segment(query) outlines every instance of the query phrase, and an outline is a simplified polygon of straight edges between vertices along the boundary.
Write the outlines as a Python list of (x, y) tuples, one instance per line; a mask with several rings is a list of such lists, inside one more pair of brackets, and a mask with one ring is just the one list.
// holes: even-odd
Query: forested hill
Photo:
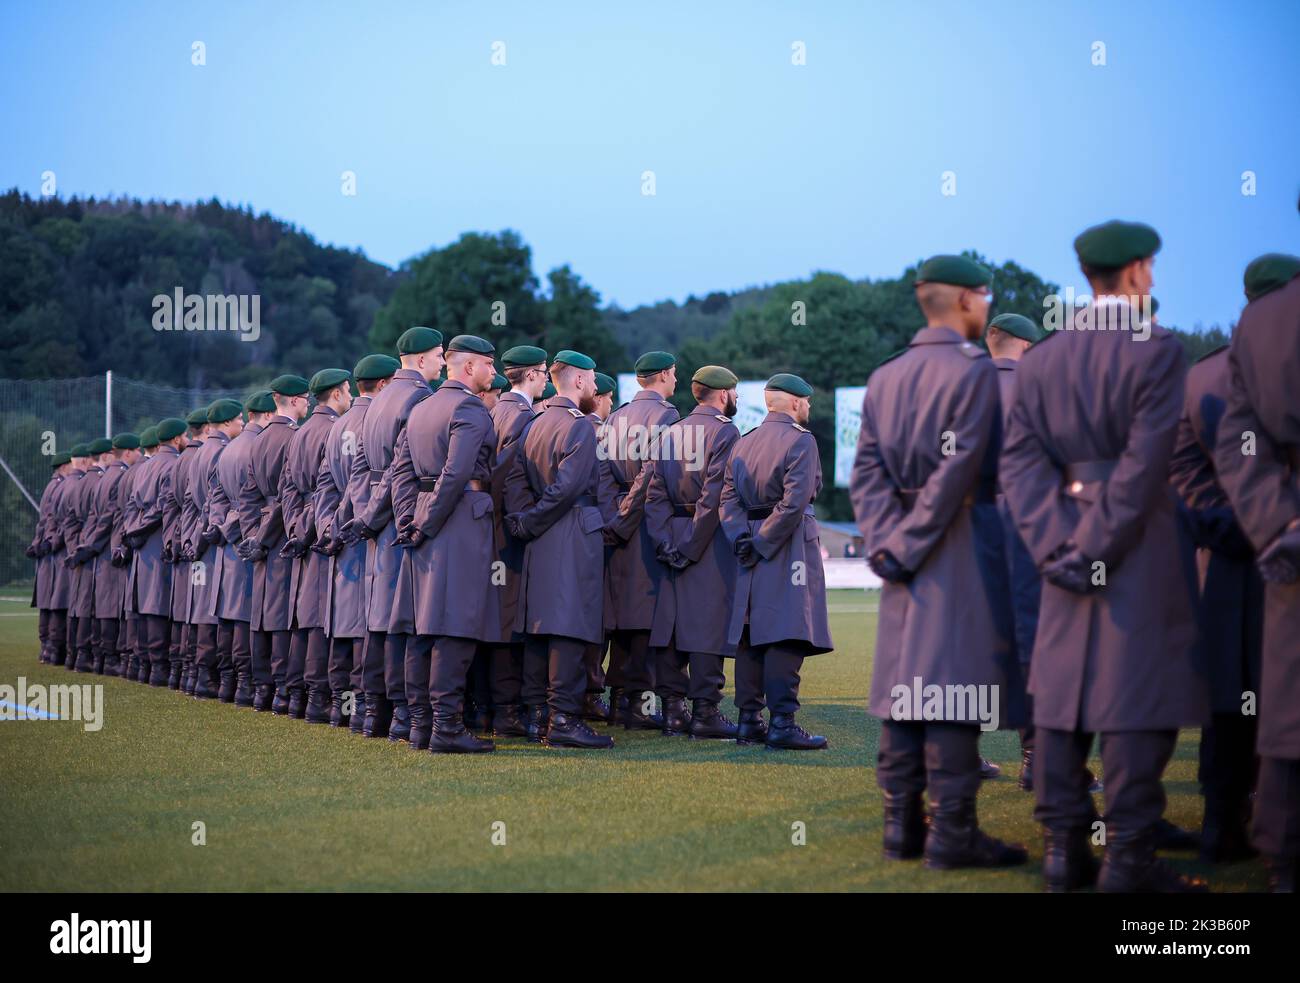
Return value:
[[(533, 271), (531, 249), (517, 232), (466, 233), (450, 245), (436, 247), (393, 270), (353, 251), (320, 244), (308, 233), (265, 213), (212, 201), (195, 204), (85, 199), (32, 198), (15, 190), (0, 195), (0, 346), (8, 356), (1, 376), (12, 378), (74, 377), (113, 371), (178, 388), (246, 387), (288, 370), (305, 376), (328, 365), (349, 368), (368, 350), (390, 350), (400, 332), (414, 323), (432, 324), (449, 336), (462, 332), (485, 334), (502, 348), (523, 342), (589, 352), (606, 372), (627, 371), (640, 351), (665, 348), (681, 355), (683, 377), (704, 362), (728, 363), (744, 378), (761, 378), (778, 371), (796, 371), (821, 390), (864, 382), (874, 364), (905, 341), (920, 323), (911, 290), (915, 266), (892, 278), (865, 280), (822, 271), (804, 279), (622, 310), (601, 304), (600, 293), (566, 264), (548, 272), (544, 286)], [(995, 265), (995, 313), (1013, 311), (1039, 318), (1043, 296), (1057, 288), (1012, 262)], [(213, 330), (213, 312), (192, 322), (184, 310), (188, 297), (257, 300), (258, 329), (245, 331), (232, 315), (224, 330)], [(1223, 331), (1181, 335), (1192, 356), (1221, 343)]]

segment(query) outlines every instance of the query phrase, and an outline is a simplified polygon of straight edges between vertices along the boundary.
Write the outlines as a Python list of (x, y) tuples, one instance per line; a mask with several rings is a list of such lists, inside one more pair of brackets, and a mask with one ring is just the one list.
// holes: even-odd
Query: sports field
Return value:
[[(919, 862), (886, 863), (879, 854), (881, 812), (872, 769), (879, 724), (865, 713), (876, 605), (874, 594), (830, 592), (831, 626), (838, 649), (805, 663), (801, 723), (831, 740), (828, 752), (796, 754), (617, 730), (612, 752), (562, 752), (508, 739), (491, 756), (436, 756), (334, 730), (140, 686), (37, 664), (36, 615), (12, 589), (0, 603), (0, 684), (103, 683), (104, 727), (88, 733), (78, 721), (0, 721), (0, 891), (360, 890), (1037, 891), (1042, 847), (1029, 796), (1015, 788), (1019, 744), (1013, 732), (984, 737), (983, 753), (1004, 766), (1004, 778), (984, 784), (979, 809), (987, 830), (1028, 845), (1031, 864), (1008, 872), (926, 872)], [(1169, 817), (1181, 825), (1199, 824), (1195, 732), (1185, 732), (1168, 774)], [(1171, 856), (1177, 868), (1209, 876), (1216, 890), (1261, 890), (1266, 880), (1256, 864), (1208, 869), (1189, 856)], [(207, 844), (193, 845), (195, 823), (203, 823)], [(794, 845), (796, 823), (804, 824), (805, 845)], [(504, 823), (504, 845), (493, 843), (497, 823)]]

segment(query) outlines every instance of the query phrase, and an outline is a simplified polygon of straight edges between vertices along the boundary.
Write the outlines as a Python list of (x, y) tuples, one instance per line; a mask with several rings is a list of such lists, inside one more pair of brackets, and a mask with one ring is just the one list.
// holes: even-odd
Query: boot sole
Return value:
[(614, 746), (613, 744), (605, 745), (572, 744), (545, 740), (541, 742), (542, 746), (549, 749), (568, 750), (611, 750)]
[(421, 750), (426, 750), (430, 753), (435, 754), (473, 754), (490, 753), (495, 751), (496, 747), (490, 747), (470, 750), (469, 749), (430, 747)]

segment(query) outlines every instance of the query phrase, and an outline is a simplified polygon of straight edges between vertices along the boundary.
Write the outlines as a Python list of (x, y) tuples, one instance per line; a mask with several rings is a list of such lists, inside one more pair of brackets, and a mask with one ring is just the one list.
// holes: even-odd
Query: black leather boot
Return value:
[(212, 676), (206, 667), (196, 665), (193, 672), (193, 681), (192, 694), (197, 699), (214, 699), (217, 695), (217, 691), (213, 684)]
[(97, 667), (97, 672), (112, 677), (120, 677), (122, 673), (121, 662), (120, 657), (115, 653), (102, 655)]
[(1000, 766), (982, 757), (980, 759), (980, 774), (981, 780), (990, 780), (998, 778), (1002, 772)]
[(93, 667), (92, 671), (96, 674), (102, 675), (105, 673), (106, 657), (102, 651), (93, 655)]
[(192, 658), (187, 657), (182, 660), (182, 669), (180, 690), (187, 695), (193, 695), (196, 678), (196, 667)]
[(1043, 869), (1045, 890), (1049, 893), (1061, 893), (1093, 886), (1097, 881), (1099, 865), (1090, 848), (1087, 828), (1071, 828), (1067, 829), (1045, 829)]
[(1156, 850), (1181, 851), (1190, 851), (1198, 849), (1200, 842), (1196, 835), (1177, 826), (1165, 818), (1161, 818), (1153, 830), (1154, 843)]
[(1154, 833), (1148, 832), (1129, 842), (1109, 842), (1106, 848), (1097, 884), (1099, 891), (1105, 893), (1205, 893), (1209, 889), (1203, 879), (1184, 877), (1157, 858)]
[(239, 673), (236, 677), (236, 685), (234, 695), (235, 705), (239, 707), (252, 707), (254, 703), (254, 692), (251, 680), (247, 673)]
[(431, 708), (428, 704), (410, 703), (408, 707), (409, 731), (408, 737), (409, 745), (412, 750), (422, 751), (430, 748), (431, 729), (433, 725)]
[[(149, 685), (153, 685), (152, 680), (154, 669), (149, 659), (143, 656), (139, 659), (137, 681), (142, 684)], [(166, 685), (167, 673), (166, 668), (160, 665), (160, 669), (162, 678), (162, 685)]]
[(622, 716), (627, 708), (627, 694), (624, 688), (611, 688), (608, 709), (608, 723), (612, 726), (622, 723)]
[(1033, 748), (1022, 749), (1021, 767), (1018, 782), (1018, 787), (1023, 791), (1029, 792), (1033, 791), (1033, 759), (1034, 755)]
[[(628, 691), (627, 696), (627, 707), (620, 715), (625, 730), (663, 730), (663, 717), (653, 709), (653, 694), (649, 691)], [(644, 708), (648, 706), (652, 708), (650, 713), (645, 713)]]
[(331, 692), (327, 694), (329, 702), (328, 717), (329, 726), (336, 728), (349, 726), (349, 718), (343, 711), (344, 696), (343, 692)]
[(387, 736), (391, 722), (391, 706), (385, 697), (369, 694), (365, 695), (365, 712), (363, 728), (363, 736), (367, 738), (383, 738)]
[(525, 722), (521, 719), (518, 706), (513, 704), (495, 707), (492, 724), (492, 733), (498, 737), (524, 737), (529, 736)]
[[(172, 669), (167, 662), (149, 663), (148, 684), (153, 687), (170, 687)], [(179, 665), (175, 669), (177, 681), (179, 679)]]
[(548, 721), (548, 707), (544, 704), (525, 706), (526, 720), (525, 726), (527, 739), (535, 743), (540, 743), (545, 739)]
[(276, 686), (275, 693), (271, 706), (271, 712), (275, 715), (288, 715), (290, 708), (290, 695), (287, 689), (282, 686)]
[(83, 673), (92, 673), (94, 670), (94, 664), (95, 660), (93, 654), (87, 651), (83, 650), (78, 652), (75, 667), (75, 671)]
[(808, 734), (803, 728), (796, 724), (794, 714), (772, 714), (765, 742), (768, 748), (779, 750), (815, 750), (828, 748), (828, 742), (825, 736)]
[(410, 716), (408, 704), (404, 701), (392, 701), (392, 716), (388, 731), (388, 740), (395, 743), (408, 740), (410, 735)]
[(122, 677), (134, 681), (138, 679), (139, 671), (137, 657), (132, 653), (127, 653), (124, 658), (123, 662)]
[(478, 738), (465, 726), (461, 716), (453, 714), (435, 717), (432, 722), (432, 732), (426, 746), (431, 753), (483, 753), (495, 751), (496, 745), (491, 741)]
[(331, 710), (331, 704), (330, 693), (327, 687), (316, 685), (307, 690), (304, 717), (305, 721), (310, 724), (330, 724)]
[(257, 712), (267, 712), (273, 710), (274, 702), (274, 691), (271, 684), (258, 684), (254, 690), (252, 707)]
[(927, 868), (941, 870), (975, 867), (1004, 867), (1024, 864), (1027, 860), (1027, 851), (1019, 844), (1009, 844), (989, 836), (978, 828), (974, 800), (952, 800), (940, 803), (932, 803), (931, 820), (924, 850), (924, 863)]
[(234, 702), (236, 691), (236, 677), (233, 667), (220, 669), (217, 696), (219, 702), (229, 704)]
[(884, 810), (883, 831), (883, 855), (890, 860), (911, 860), (921, 856), (925, 847), (926, 829), (922, 794), (918, 792), (897, 792), (883, 791)]
[(585, 696), (582, 717), (585, 721), (599, 722), (608, 722), (610, 715), (609, 707), (602, 698), (600, 693), (589, 693)]
[(288, 714), (292, 719), (305, 719), (307, 696), (304, 686), (294, 686), (289, 689), (288, 693), (289, 697)]
[(762, 715), (761, 711), (751, 711), (741, 710), (739, 718), (736, 739), (738, 744), (745, 745), (765, 744), (768, 731), (768, 726)]
[(694, 700), (689, 735), (691, 739), (735, 740), (738, 732), (737, 726), (722, 713), (716, 703), (704, 700)]
[(556, 713), (551, 715), (544, 742), (547, 747), (589, 749), (604, 749), (611, 748), (614, 742), (612, 737), (595, 733), (579, 716), (562, 713)]
[(686, 704), (685, 699), (680, 697), (670, 697), (664, 699), (662, 717), (663, 721), (662, 732), (665, 736), (678, 736), (685, 735), (689, 732), (692, 721), (692, 715)]
[(167, 686), (173, 690), (180, 690), (183, 679), (183, 664), (181, 660), (169, 661), (168, 669)]
[(354, 734), (364, 734), (366, 715), (366, 699), (364, 694), (358, 690), (352, 691), (353, 708), (349, 724), (349, 731)]

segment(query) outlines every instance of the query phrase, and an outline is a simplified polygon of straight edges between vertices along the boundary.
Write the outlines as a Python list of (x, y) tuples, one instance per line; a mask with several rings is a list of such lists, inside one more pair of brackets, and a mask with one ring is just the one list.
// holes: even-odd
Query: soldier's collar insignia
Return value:
[(716, 414), (714, 418), (724, 423), (728, 423), (732, 422), (730, 417), (729, 417), (724, 414)]
[(578, 419), (583, 418), (584, 414), (579, 409), (570, 407), (564, 407), (574, 418)]
[(796, 422), (792, 422), (792, 426), (797, 430), (801, 432), (807, 433), (811, 432), (807, 428), (803, 426)]

